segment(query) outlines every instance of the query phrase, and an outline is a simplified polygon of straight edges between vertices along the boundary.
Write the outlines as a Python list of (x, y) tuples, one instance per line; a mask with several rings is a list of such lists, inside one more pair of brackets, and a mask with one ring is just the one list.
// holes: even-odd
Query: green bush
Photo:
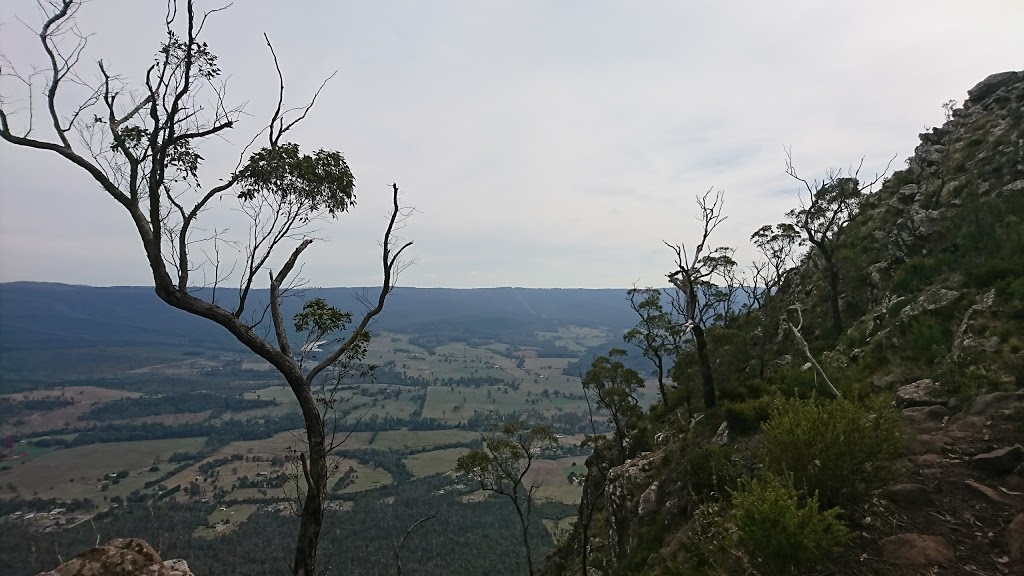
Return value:
[(812, 368), (805, 369), (799, 366), (789, 365), (776, 368), (769, 373), (767, 377), (768, 383), (786, 397), (808, 398), (821, 388), (816, 377), (816, 373)]
[(910, 258), (895, 271), (890, 289), (897, 294), (914, 294), (930, 284), (950, 266), (955, 264), (953, 257), (947, 254), (934, 254), (926, 256), (916, 256)]
[(920, 362), (926, 365), (931, 365), (941, 358), (947, 355), (954, 339), (955, 329), (954, 322), (946, 318), (921, 315), (914, 319), (905, 327), (902, 339), (900, 355), (905, 359)]
[[(761, 398), (769, 392), (770, 388), (766, 383), (756, 379), (750, 379), (748, 375), (743, 373), (738, 381), (732, 382), (722, 382), (718, 391), (718, 400), (724, 402), (744, 402), (749, 400)], [(716, 374), (716, 385), (719, 385), (719, 380)], [(738, 360), (735, 364), (746, 364)]]
[(825, 508), (838, 506), (848, 510), (861, 504), (876, 490), (890, 483), (896, 474), (892, 460), (900, 454), (903, 446), (898, 412), (882, 405), (867, 407), (850, 400), (827, 401), (813, 398), (809, 400), (786, 399), (778, 401), (773, 408), (769, 420), (765, 425), (759, 457), (766, 471), (781, 475), (792, 474), (796, 486), (817, 497)]
[(748, 434), (758, 431), (762, 424), (770, 417), (771, 401), (765, 398), (743, 402), (726, 404), (724, 408), (726, 421), (730, 430), (740, 434)]
[(685, 558), (685, 569), (684, 574), (696, 576), (720, 575), (740, 573), (744, 571), (733, 549), (736, 534), (734, 528), (727, 520), (727, 510), (725, 504), (720, 500), (705, 503), (694, 511), (692, 527), (684, 544)]
[(761, 576), (775, 576), (794, 575), (827, 561), (840, 551), (849, 533), (838, 517), (839, 509), (820, 510), (817, 498), (812, 497), (803, 502), (798, 491), (788, 482), (775, 475), (769, 474), (762, 478), (754, 480), (748, 478), (741, 480), (739, 488), (733, 495), (733, 521), (736, 528), (735, 540), (738, 549), (743, 552), (750, 566)]
[(915, 184), (916, 180), (911, 173), (910, 170), (905, 169), (893, 172), (889, 178), (885, 181), (884, 186), (891, 190), (895, 191), (909, 184)]
[(730, 448), (713, 444), (705, 444), (686, 453), (682, 461), (683, 474), (694, 500), (701, 502), (720, 496), (733, 486), (740, 475), (739, 467), (732, 461), (733, 452)]
[(998, 284), (1005, 279), (1012, 279), (1020, 277), (1021, 270), (1017, 263), (1000, 259), (996, 260), (979, 261), (968, 267), (964, 271), (969, 287), (977, 289), (987, 289)]

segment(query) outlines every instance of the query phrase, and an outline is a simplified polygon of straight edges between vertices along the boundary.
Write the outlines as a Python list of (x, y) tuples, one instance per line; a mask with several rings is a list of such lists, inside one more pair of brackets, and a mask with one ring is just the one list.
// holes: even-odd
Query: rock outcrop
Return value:
[(162, 561), (156, 551), (144, 540), (132, 538), (123, 539), (119, 538), (85, 551), (52, 571), (39, 574), (38, 576), (194, 576), (184, 560), (177, 559)]

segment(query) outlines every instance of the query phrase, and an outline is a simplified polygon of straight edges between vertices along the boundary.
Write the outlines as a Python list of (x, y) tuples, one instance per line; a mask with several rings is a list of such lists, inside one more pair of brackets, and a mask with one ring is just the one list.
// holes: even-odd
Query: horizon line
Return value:
[[(548, 290), (617, 290), (628, 291), (633, 287), (585, 287), (559, 286), (555, 287), (517, 286), (513, 285), (457, 287), (445, 286), (412, 286), (398, 285), (393, 288), (419, 289), (426, 290), (444, 289), (449, 290), (474, 290), (507, 289)], [(123, 284), (104, 284), (100, 285), (53, 281), (27, 280), (13, 280), (9, 281), (0, 281), (0, 286), (19, 284), (32, 284), (92, 288), (137, 288), (156, 289), (151, 285)], [(375, 289), (381, 286), (364, 285), (360, 286), (356, 285), (344, 286), (308, 286), (301, 288), (305, 290), (326, 289)], [(189, 288), (199, 290), (213, 288), (208, 286), (190, 286)], [(269, 290), (265, 287), (254, 288), (254, 290)], [(222, 286), (221, 289), (231, 289)]]

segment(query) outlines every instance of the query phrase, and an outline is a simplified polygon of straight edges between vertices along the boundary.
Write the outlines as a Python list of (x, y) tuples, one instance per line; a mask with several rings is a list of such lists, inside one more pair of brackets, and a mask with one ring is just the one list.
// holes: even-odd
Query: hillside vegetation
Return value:
[[(546, 563), (547, 574), (823, 574), (1005, 574), (1024, 569), (1024, 505), (1020, 442), (1024, 441), (1024, 391), (1024, 328), (1024, 71), (992, 75), (974, 87), (961, 107), (947, 105), (947, 122), (925, 133), (905, 168), (889, 174), (877, 191), (866, 190), (863, 174), (834, 172), (822, 181), (805, 181), (790, 167), (804, 200), (783, 225), (760, 230), (753, 239), (772, 250), (801, 238), (809, 243), (798, 264), (764, 285), (743, 311), (715, 310), (719, 322), (706, 328), (707, 371), (701, 361), (701, 345), (679, 351), (666, 375), (670, 381), (665, 400), (635, 418), (614, 438), (602, 441), (587, 462), (588, 472), (576, 527)], [(675, 283), (682, 291), (696, 266), (712, 267), (723, 261), (699, 260), (695, 266), (681, 257)], [(678, 306), (655, 318), (677, 320)], [(662, 338), (671, 337), (670, 321), (660, 327)], [(848, 214), (828, 213), (828, 208), (842, 205)], [(712, 377), (717, 398), (706, 394)]]

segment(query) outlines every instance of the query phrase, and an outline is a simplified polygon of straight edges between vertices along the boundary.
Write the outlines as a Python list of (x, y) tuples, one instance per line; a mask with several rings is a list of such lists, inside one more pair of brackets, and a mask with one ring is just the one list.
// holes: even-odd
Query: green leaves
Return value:
[(806, 207), (789, 211), (787, 216), (795, 226), (804, 231), (812, 242), (818, 241), (831, 242), (838, 231), (858, 213), (864, 194), (856, 178), (848, 177), (831, 177), (829, 181), (819, 186), (813, 194), (811, 201)]
[(627, 355), (627, 351), (620, 349), (611, 349), (607, 356), (596, 356), (582, 380), (583, 388), (596, 392), (598, 405), (608, 411), (614, 428), (619, 449), (619, 456), (622, 461), (626, 458), (626, 439), (630, 431), (634, 429), (636, 421), (643, 414), (634, 392), (643, 387), (644, 382), (642, 376), (634, 370), (626, 367), (621, 361), (616, 359)]
[(632, 369), (626, 367), (623, 362), (614, 359), (628, 355), (623, 349), (612, 349), (607, 356), (599, 356), (594, 359), (590, 368), (584, 376), (582, 382), (584, 387), (595, 391), (599, 397), (599, 402), (602, 402), (602, 395), (613, 394), (618, 398), (621, 391), (630, 399), (630, 403), (636, 404), (637, 400), (631, 395), (643, 386), (643, 379), (639, 373)]
[(734, 515), (737, 547), (744, 552), (748, 562), (758, 573), (767, 576), (784, 576), (801, 574), (839, 552), (849, 536), (849, 531), (837, 518), (839, 510), (835, 508), (821, 512), (816, 495), (803, 499), (791, 482), (771, 473), (757, 480), (741, 479), (739, 490), (733, 493)]
[(194, 74), (207, 80), (212, 80), (220, 76), (221, 71), (217, 64), (218, 57), (210, 49), (205, 41), (192, 40), (191, 46), (174, 33), (169, 31), (167, 42), (162, 43), (156, 61), (158, 65), (163, 64), (172, 69), (178, 68), (187, 58)]
[(280, 145), (263, 148), (251, 156), (244, 167), (237, 173), (238, 183), (241, 188), (238, 197), (245, 202), (269, 196), (284, 202), (299, 205), (311, 218), (321, 212), (327, 212), (332, 218), (345, 211), (355, 204), (354, 176), (341, 154), (337, 151), (319, 150), (310, 155), (301, 153), (298, 143), (285, 143)]
[(305, 332), (310, 331), (318, 337), (343, 330), (352, 320), (352, 313), (343, 312), (327, 303), (323, 298), (314, 298), (304, 303), (302, 311), (295, 315), (294, 324), (296, 332)]
[(903, 443), (898, 412), (881, 405), (866, 407), (850, 400), (826, 401), (817, 399), (805, 400), (790, 399), (778, 401), (765, 428), (759, 457), (766, 470), (780, 474), (792, 474), (796, 485), (810, 494), (818, 494), (824, 507), (840, 506), (848, 509), (860, 505), (876, 490), (891, 481), (895, 472), (891, 460), (900, 454)]
[(785, 262), (792, 252), (794, 247), (800, 243), (801, 239), (800, 231), (792, 224), (787, 222), (773, 225), (764, 225), (752, 234), (750, 240), (769, 261), (770, 264), (780, 261)]
[(495, 433), (483, 437), (484, 448), (470, 451), (460, 457), (457, 462), (456, 470), (473, 478), (480, 483), (481, 489), (494, 491), (506, 495), (515, 495), (522, 486), (522, 476), (529, 468), (531, 460), (539, 453), (552, 446), (557, 442), (554, 434), (549, 427), (542, 425), (528, 427), (523, 420), (514, 420), (497, 425)]

